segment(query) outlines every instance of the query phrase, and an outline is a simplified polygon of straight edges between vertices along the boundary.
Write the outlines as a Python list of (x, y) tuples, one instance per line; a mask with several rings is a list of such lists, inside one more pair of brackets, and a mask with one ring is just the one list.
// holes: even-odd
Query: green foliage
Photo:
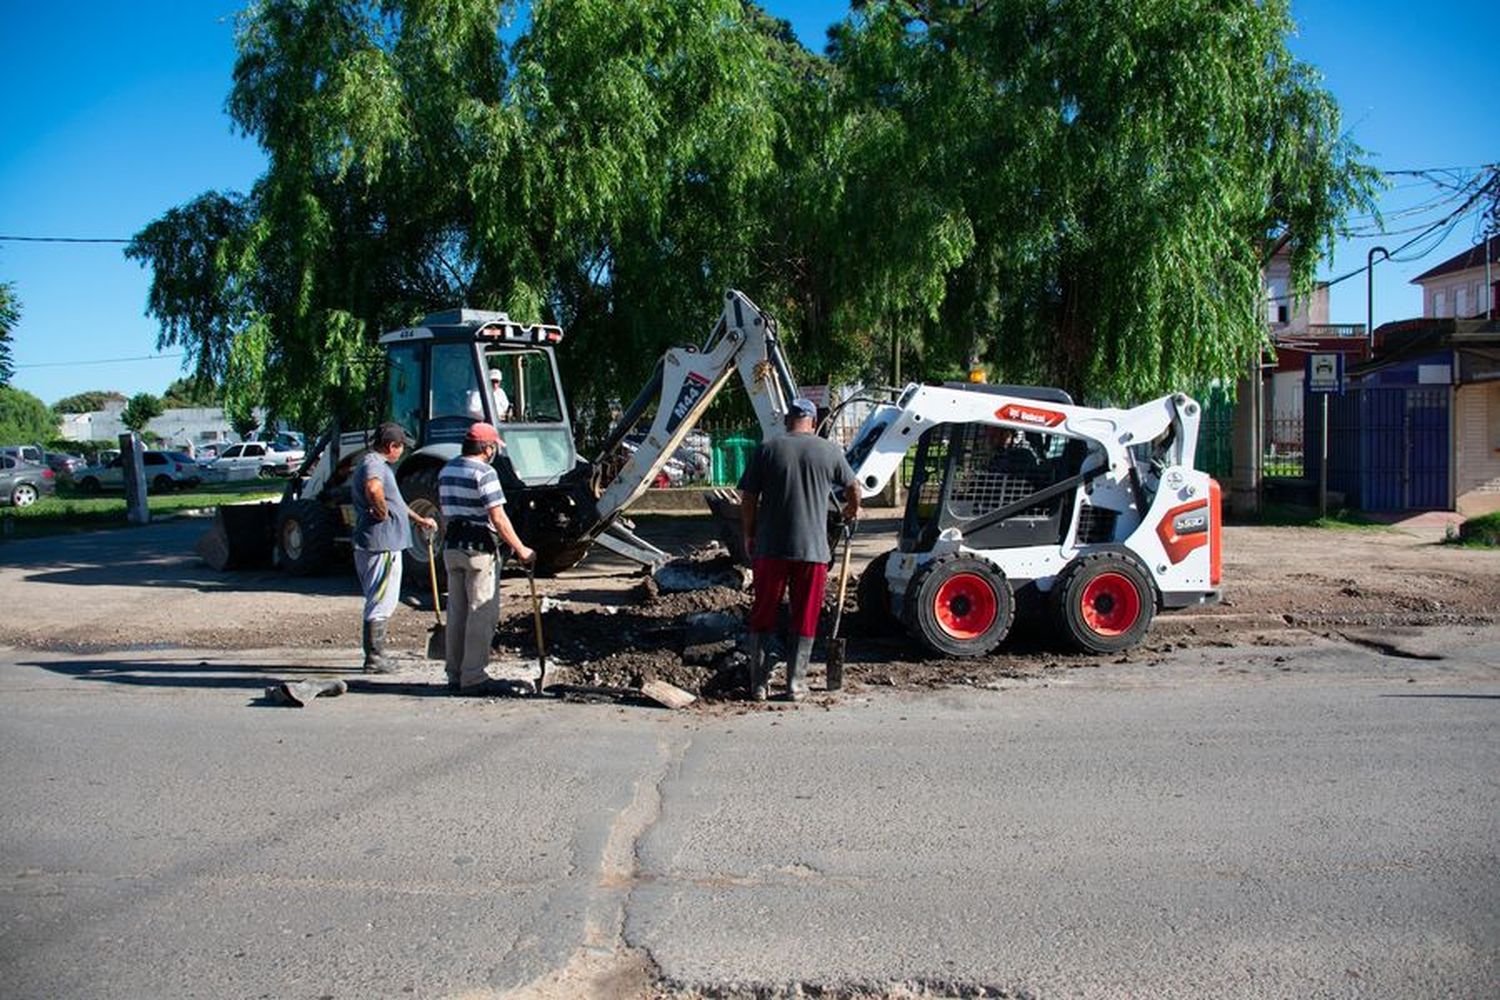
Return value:
[(143, 392), (132, 396), (127, 403), (121, 415), (121, 421), (127, 428), (139, 434), (143, 431), (149, 421), (160, 415), (164, 409), (160, 398), (152, 394)]
[(93, 412), (104, 409), (107, 404), (114, 402), (124, 402), (126, 398), (123, 394), (112, 390), (91, 390), (65, 397), (53, 404), (52, 410), (58, 414), (77, 414)]
[[(562, 323), (570, 335), (562, 351), (570, 393), (586, 417), (633, 393), (666, 345), (699, 339), (725, 287), (741, 287), (776, 316), (804, 381), (883, 375), (893, 344), (916, 358), (915, 375), (959, 370), (977, 353), (1000, 379), (1058, 383), (1085, 397), (1127, 400), (1232, 375), (1262, 346), (1260, 266), (1278, 244), (1291, 248), (1294, 275), (1304, 289), (1346, 211), (1366, 208), (1373, 176), (1339, 135), (1338, 112), (1310, 69), (1289, 55), (1287, 0), (1018, 0), (861, 3), (835, 31), (826, 57), (804, 50), (784, 23), (739, 0), (537, 0), (525, 5), (479, 0), (259, 0), (242, 14), (230, 116), (267, 151), (268, 169), (248, 194), (209, 192), (146, 226), (126, 252), (153, 272), (148, 308), (162, 323), (161, 346), (184, 349), (200, 377), (219, 381), (231, 413), (263, 405), (302, 428), (362, 418), (361, 394), (378, 380), (370, 346), (377, 334), (454, 303)], [(522, 8), (530, 18), (519, 35), (500, 30)]]
[(0, 444), (33, 444), (52, 439), (58, 433), (58, 423), (52, 411), (37, 397), (13, 386), (0, 386)]
[(0, 388), (7, 387), (14, 373), (12, 354), (12, 333), (20, 317), (20, 305), (14, 294), (14, 286), (9, 283), (0, 283)]
[(230, 410), (229, 417), (232, 429), (242, 439), (259, 428), (259, 421), (251, 411)]
[(1500, 547), (1500, 511), (1469, 518), (1459, 525), (1454, 541), (1459, 544), (1475, 547)]
[(175, 380), (167, 386), (161, 399), (165, 409), (215, 407), (220, 406), (221, 394), (217, 386), (210, 378), (190, 375)]

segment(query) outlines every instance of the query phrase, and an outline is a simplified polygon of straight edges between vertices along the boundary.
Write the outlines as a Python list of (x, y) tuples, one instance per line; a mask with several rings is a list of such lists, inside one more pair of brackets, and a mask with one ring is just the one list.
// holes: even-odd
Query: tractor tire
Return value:
[(335, 539), (335, 514), (316, 500), (300, 499), (281, 503), (277, 513), (275, 534), (279, 565), (284, 571), (293, 576), (309, 576), (325, 572), (331, 565)]
[(935, 559), (920, 570), (909, 583), (904, 598), (903, 617), (908, 633), (933, 652), (944, 656), (970, 658), (988, 654), (1006, 637), (1014, 620), (1015, 602), (1011, 587), (1003, 573), (991, 563), (971, 555), (951, 554)]
[(1149, 630), (1156, 608), (1156, 592), (1150, 577), (1131, 556), (1123, 552), (1106, 551), (1084, 556), (1075, 560), (1060, 574), (1051, 591), (1053, 614), (1058, 627), (1072, 644), (1083, 651), (1098, 654), (1121, 652), (1138, 644)]
[(858, 609), (857, 620), (860, 629), (871, 636), (887, 636), (900, 633), (900, 624), (892, 610), (885, 573), (892, 552), (888, 551), (877, 556), (862, 571), (856, 585), (856, 596)]
[[(446, 522), (439, 505), (438, 479), (440, 466), (430, 465), (400, 480), (399, 487), (404, 500), (411, 512), (437, 520), (437, 528), (434, 534), (432, 552), (436, 562), (435, 571), (439, 592), (447, 592), (447, 571), (443, 563), (442, 546)], [(430, 587), (429, 552), (425, 535), (413, 525), (412, 543), (405, 551), (404, 577), (412, 587), (420, 588), (420, 592), (426, 593)]]

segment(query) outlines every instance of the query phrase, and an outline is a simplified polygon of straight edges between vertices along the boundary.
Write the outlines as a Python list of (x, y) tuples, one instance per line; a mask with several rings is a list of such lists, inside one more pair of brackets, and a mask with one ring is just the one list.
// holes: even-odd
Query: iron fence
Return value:
[(1303, 478), (1307, 475), (1304, 444), (1304, 423), (1302, 417), (1272, 418), (1265, 421), (1263, 460), (1263, 475), (1273, 478)]

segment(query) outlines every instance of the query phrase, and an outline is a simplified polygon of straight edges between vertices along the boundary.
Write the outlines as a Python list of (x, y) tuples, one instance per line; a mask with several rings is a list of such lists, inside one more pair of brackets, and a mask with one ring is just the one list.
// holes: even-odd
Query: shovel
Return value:
[(428, 660), (446, 660), (446, 630), (441, 613), (441, 607), (436, 575), (434, 550), (432, 534), (430, 532), (427, 539), (429, 573), (434, 603), (435, 624), (430, 628), (426, 653)]
[(535, 636), (537, 646), (540, 670), (534, 691), (535, 695), (541, 695), (545, 679), (546, 669), (546, 654), (542, 624), (540, 603), (535, 584), (535, 577), (534, 573), (536, 560), (534, 556), (527, 564), (527, 573), (533, 612)]
[(830, 691), (839, 690), (843, 687), (843, 674), (846, 640), (839, 635), (843, 609), (845, 601), (850, 562), (852, 536), (854, 528), (852, 522), (843, 528), (844, 542), (835, 617), (829, 641), (826, 663), (826, 689)]

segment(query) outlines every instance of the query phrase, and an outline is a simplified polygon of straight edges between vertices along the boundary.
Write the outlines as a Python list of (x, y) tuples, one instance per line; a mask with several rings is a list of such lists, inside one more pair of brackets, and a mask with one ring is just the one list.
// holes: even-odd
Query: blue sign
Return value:
[(1328, 353), (1313, 353), (1308, 356), (1305, 378), (1308, 391), (1314, 393), (1343, 393), (1345, 375), (1344, 354), (1335, 352)]

